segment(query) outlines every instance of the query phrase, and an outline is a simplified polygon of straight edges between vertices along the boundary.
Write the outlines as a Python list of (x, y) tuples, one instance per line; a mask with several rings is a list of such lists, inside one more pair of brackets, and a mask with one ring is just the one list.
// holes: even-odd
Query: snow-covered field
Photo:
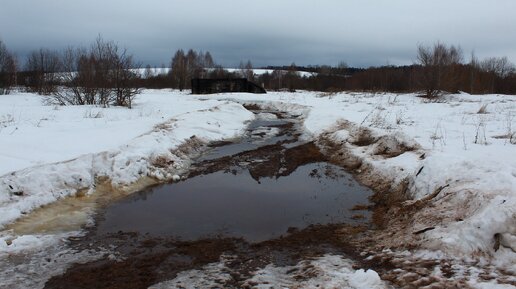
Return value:
[[(151, 76), (165, 75), (165, 74), (169, 73), (170, 69), (171, 68), (161, 68), (157, 67), (155, 68), (150, 68), (150, 70), (145, 69), (147, 68), (134, 69), (132, 70), (140, 76), (144, 78), (147, 74)], [(275, 71), (272, 69), (252, 69), (254, 74), (258, 76), (261, 75), (268, 73), (271, 74)], [(315, 75), (318, 73), (314, 73), (303, 71), (296, 71), (297, 74), (302, 77), (309, 77), (313, 75)], [(237, 68), (224, 68), (224, 71), (225, 70), (232, 73), (241, 71), (241, 69)], [(282, 71), (283, 73), (287, 73), (289, 71), (283, 70)]]
[[(307, 139), (323, 136), (340, 145), (363, 163), (358, 170), (367, 170), (368, 176), (392, 182), (393, 187), (405, 183), (410, 199), (406, 205), (413, 205), (417, 199), (426, 205), (412, 217), (411, 227), (400, 230), (402, 236), (391, 238), (396, 242), (412, 242), (436, 255), (467, 259), (478, 258), (495, 264), (511, 274), (516, 274), (516, 150), (516, 96), (496, 95), (475, 96), (466, 94), (449, 95), (436, 102), (430, 102), (412, 95), (353, 93), (330, 94), (311, 92), (285, 93), (269, 93), (265, 95), (227, 94), (196, 96), (169, 90), (148, 90), (139, 96), (133, 109), (92, 107), (62, 107), (44, 106), (37, 95), (21, 93), (0, 97), (0, 226), (4, 226), (40, 207), (69, 195), (93, 191), (96, 177), (106, 176), (117, 186), (128, 185), (147, 175), (165, 180), (174, 179), (188, 168), (188, 157), (175, 151), (195, 136), (202, 142), (217, 140), (238, 136), (254, 116), (237, 102), (254, 102), (303, 114)], [(38, 242), (23, 242), (24, 238), (4, 230), (0, 234), (0, 258), (37, 246)], [(280, 277), (285, 286), (290, 285), (288, 277), (282, 275), (283, 269), (271, 267), (263, 270)], [(345, 268), (344, 272), (353, 280), (364, 277)], [(359, 143), (364, 134), (370, 139), (367, 143)], [(432, 196), (438, 187), (445, 187), (439, 194)], [(416, 236), (412, 232), (429, 229)], [(172, 165), (157, 165), (158, 160)], [(489, 286), (479, 282), (475, 287)], [(329, 272), (323, 278), (332, 278)]]

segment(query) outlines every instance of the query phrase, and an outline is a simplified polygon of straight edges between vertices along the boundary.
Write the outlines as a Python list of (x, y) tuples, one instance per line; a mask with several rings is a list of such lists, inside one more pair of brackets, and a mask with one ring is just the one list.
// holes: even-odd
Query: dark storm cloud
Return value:
[(168, 64), (174, 51), (180, 48), (193, 48), (211, 52), (217, 61), (228, 66), (235, 66), (242, 60), (251, 59), (257, 65), (280, 64), (336, 64), (342, 60), (353, 66), (393, 64), (409, 64), (414, 61), (417, 44), (430, 44), (436, 41), (461, 45), (467, 56), (473, 49), (478, 57), (507, 55), (514, 63), (516, 59), (516, 40), (514, 33), (516, 18), (512, 15), (516, 8), (516, 1), (510, 0), (480, 1), (476, 0), (432, 1), (398, 0), (386, 1), (359, 0), (353, 1), (271, 0), (251, 1), (237, 0), (203, 1), (176, 1), (154, 0), (145, 1), (123, 0), (0, 0), (0, 38), (21, 56), (33, 49), (41, 47), (60, 49), (68, 45), (87, 45), (100, 33), (105, 39), (114, 40), (131, 51), (141, 62), (155, 65)]

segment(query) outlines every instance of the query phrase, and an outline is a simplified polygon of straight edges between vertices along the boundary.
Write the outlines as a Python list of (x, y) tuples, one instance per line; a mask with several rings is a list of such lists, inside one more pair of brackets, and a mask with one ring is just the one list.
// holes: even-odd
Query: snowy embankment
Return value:
[[(501, 243), (500, 251), (509, 252), (516, 249), (516, 156), (515, 134), (516, 96), (486, 96), (454, 95), (446, 97), (439, 102), (427, 102), (412, 95), (378, 95), (380, 96), (340, 99), (344, 106), (341, 112), (350, 123), (342, 123), (330, 131), (329, 137), (336, 142), (342, 142), (346, 149), (363, 162), (356, 170), (369, 170), (369, 176), (392, 179), (392, 187), (399, 185), (412, 201), (404, 204), (408, 206), (418, 199), (423, 206), (410, 217), (410, 226), (403, 230), (396, 241), (421, 244), (425, 248), (469, 256), (479, 253), (495, 255), (496, 237)], [(333, 107), (320, 106), (312, 111), (307, 121), (313, 131), (317, 131), (319, 115)], [(415, 235), (420, 229), (428, 231)]]
[(7, 224), (37, 208), (68, 196), (93, 192), (98, 179), (108, 179), (114, 187), (123, 188), (146, 176), (168, 181), (184, 171), (188, 163), (188, 156), (183, 154), (191, 143), (196, 144), (238, 136), (245, 128), (245, 123), (253, 118), (253, 114), (238, 104), (213, 100), (199, 101), (183, 93), (162, 91), (147, 91), (140, 96), (133, 110), (118, 107), (104, 108), (89, 106), (52, 107), (41, 105), (41, 97), (31, 94), (17, 94), (0, 97), (0, 175), (0, 218), (0, 227)]
[[(515, 256), (516, 238), (516, 96), (504, 95), (485, 95), (477, 96), (465, 94), (449, 95), (437, 101), (431, 102), (412, 94), (386, 94), (350, 93), (330, 94), (306, 92), (293, 93), (270, 93), (264, 96), (253, 96), (253, 100), (264, 102), (284, 108), (290, 106), (298, 110), (299, 105), (309, 108), (304, 125), (311, 136), (328, 138), (339, 149), (335, 155), (355, 162), (349, 165), (365, 183), (378, 189), (395, 191), (408, 200), (403, 206), (419, 208), (408, 213), (407, 222), (403, 228), (392, 228), (387, 245), (392, 247), (415, 244), (427, 249), (438, 250), (457, 256), (472, 256), (478, 254), (499, 257)], [(235, 94), (232, 98), (249, 101), (249, 96)], [(227, 95), (219, 95), (221, 100)]]

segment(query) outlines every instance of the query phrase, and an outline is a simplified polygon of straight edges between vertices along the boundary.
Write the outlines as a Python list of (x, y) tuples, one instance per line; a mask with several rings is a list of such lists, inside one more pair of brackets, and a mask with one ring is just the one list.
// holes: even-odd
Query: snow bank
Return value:
[[(370, 93), (344, 93), (330, 94), (300, 91), (296, 93), (269, 93), (264, 96), (232, 95), (232, 99), (249, 102), (267, 102), (279, 107), (299, 110), (300, 106), (304, 107), (304, 125), (308, 134), (314, 137), (328, 136), (356, 159), (357, 173), (368, 171), (370, 177), (383, 182), (390, 181), (393, 189), (407, 186), (408, 197), (415, 200), (421, 200), (432, 195), (439, 187), (449, 185), (414, 217), (412, 229), (436, 227), (424, 233), (418, 242), (428, 249), (441, 249), (452, 254), (470, 256), (479, 252), (493, 256), (500, 256), (495, 251), (496, 247), (509, 248), (509, 252), (516, 249), (516, 115), (516, 95), (485, 95), (477, 96), (465, 94), (450, 95), (432, 103), (413, 94)], [(407, 231), (406, 235), (411, 238), (413, 231)], [(221, 100), (228, 95), (220, 95)]]
[[(351, 128), (344, 128), (344, 132), (333, 136), (335, 141), (344, 141), (350, 150), (375, 172), (397, 183), (406, 180), (408, 184), (408, 194), (415, 200), (421, 200), (431, 195), (437, 188), (448, 185), (446, 189), (433, 200), (433, 204), (414, 215), (413, 224), (414, 228), (435, 227), (435, 229), (425, 233), (423, 247), (468, 256), (480, 251), (494, 256), (495, 235), (503, 246), (515, 249), (514, 237), (516, 233), (516, 159), (509, 156), (516, 155), (516, 146), (508, 139), (500, 137), (511, 133), (512, 115), (516, 115), (515, 96), (488, 96), (478, 97), (461, 95), (450, 97), (441, 103), (426, 103), (416, 99), (412, 96), (400, 96), (396, 103), (389, 104), (385, 95), (372, 100), (366, 98), (356, 106), (360, 109), (364, 102), (371, 103), (371, 111), (366, 114), (359, 124), (354, 112), (347, 111), (355, 121)], [(373, 133), (371, 143), (354, 145), (350, 143), (349, 134), (353, 135), (355, 129), (369, 128)], [(497, 108), (498, 112), (489, 115), (477, 114), (478, 109), (486, 102)], [(384, 149), (395, 153), (400, 148), (404, 148), (400, 153), (389, 154), (379, 153)], [(392, 115), (396, 110), (403, 111), (396, 115)], [(384, 106), (377, 104), (385, 100)]]
[[(94, 139), (91, 135), (81, 136), (81, 129), (90, 126), (89, 120), (76, 119), (72, 125), (73, 131), (65, 130), (64, 134), (68, 135), (66, 144), (50, 140), (51, 145), (43, 145), (39, 152), (31, 150), (21, 137), (16, 140), (20, 143), (19, 147), (6, 143), (3, 136), (0, 141), (4, 154), (19, 150), (20, 154), (27, 154), (27, 161), (9, 165), (2, 162), (4, 170), (18, 168), (20, 164), (31, 164), (36, 158), (40, 161), (55, 160), (60, 162), (33, 166), (0, 176), (0, 226), (3, 226), (37, 208), (68, 196), (92, 192), (98, 178), (107, 178), (116, 186), (121, 187), (132, 183), (145, 176), (166, 180), (173, 179), (175, 174), (183, 172), (188, 164), (188, 157), (177, 150), (183, 145), (193, 140), (204, 142), (235, 137), (243, 132), (247, 123), (254, 115), (239, 104), (216, 101), (183, 100), (184, 95), (168, 93), (156, 98), (156, 95), (141, 96), (139, 105), (135, 106), (135, 111), (139, 109), (152, 111), (147, 119), (132, 121), (129, 109), (121, 113), (115, 109), (119, 116), (123, 115), (122, 125), (113, 134), (114, 141), (107, 136), (112, 131), (101, 127), (94, 130), (106, 138)], [(99, 142), (93, 147), (107, 150), (96, 152), (93, 148), (88, 153), (70, 160), (60, 161), (71, 155), (88, 151), (87, 147), (69, 149), (68, 144), (75, 141), (90, 143)], [(57, 123), (57, 128), (52, 126), (39, 132), (34, 138), (36, 142), (44, 136), (63, 138), (63, 132), (58, 129), (68, 124)], [(32, 96), (18, 95), (31, 104), (22, 115), (30, 116), (30, 110), (39, 111)], [(62, 149), (64, 156), (45, 156), (46, 151), (51, 146), (57, 150)], [(76, 107), (59, 107), (64, 111), (65, 116), (56, 117), (70, 120), (72, 114)], [(25, 134), (30, 129), (21, 124), (19, 130)], [(145, 125), (132, 125), (141, 120)], [(153, 105), (145, 105), (145, 101), (151, 101)], [(170, 119), (164, 117), (171, 114), (175, 116)], [(164, 104), (165, 97), (171, 98)], [(188, 111), (182, 114), (173, 114), (183, 111)], [(177, 108), (167, 108), (173, 105)], [(197, 110), (203, 107), (208, 109)], [(147, 127), (147, 132), (142, 132)]]
[(84, 154), (95, 153), (115, 149), (136, 137), (152, 130), (155, 125), (178, 115), (199, 110), (208, 109), (220, 104), (220, 101), (212, 100), (200, 101), (184, 93), (178, 91), (158, 90), (146, 90), (137, 97), (133, 109), (119, 107), (75, 106), (50, 106), (42, 105), (42, 97), (34, 94), (22, 93), (7, 95), (0, 95), (0, 176), (10, 172), (33, 166), (72, 159)]

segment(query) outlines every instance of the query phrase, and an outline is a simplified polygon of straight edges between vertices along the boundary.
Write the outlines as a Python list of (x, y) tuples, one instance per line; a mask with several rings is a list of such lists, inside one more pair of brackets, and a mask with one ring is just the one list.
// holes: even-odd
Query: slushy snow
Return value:
[[(378, 274), (374, 270), (353, 269), (351, 261), (340, 256), (334, 255), (326, 255), (310, 260), (304, 260), (293, 266), (287, 266), (281, 267), (270, 264), (264, 268), (252, 273), (252, 277), (242, 282), (244, 288), (269, 289), (297, 288), (301, 289), (306, 288), (339, 288), (362, 289), (386, 289), (391, 287), (381, 280)], [(174, 279), (153, 285), (148, 289), (197, 288), (224, 288), (224, 282), (231, 280), (231, 269), (225, 265), (226, 258), (231, 258), (223, 256), (220, 262), (206, 265), (202, 270), (191, 270), (182, 272)]]

